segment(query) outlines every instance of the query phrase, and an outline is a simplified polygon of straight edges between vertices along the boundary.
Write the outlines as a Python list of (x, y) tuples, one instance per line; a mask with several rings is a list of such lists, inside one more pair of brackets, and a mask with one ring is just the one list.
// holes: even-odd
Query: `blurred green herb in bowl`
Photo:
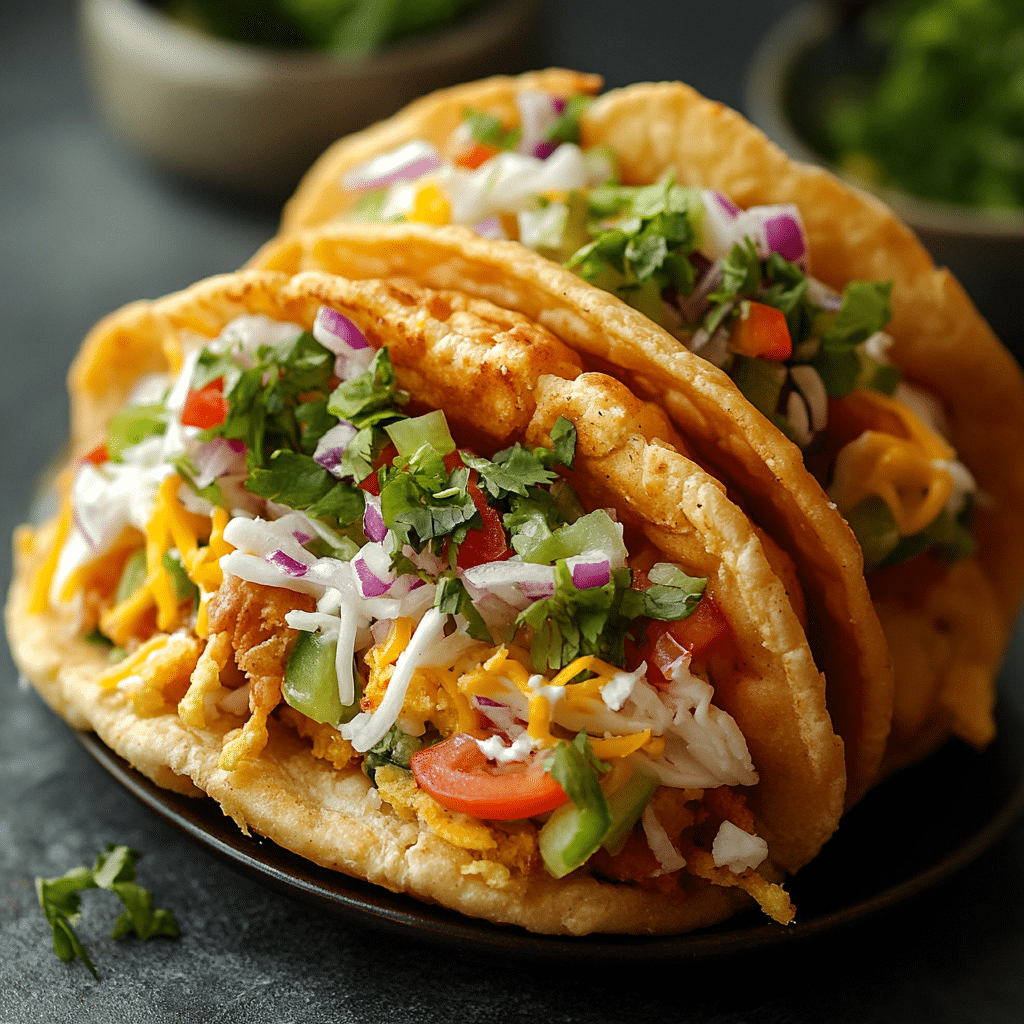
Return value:
[(480, 4), (483, 0), (168, 0), (160, 5), (172, 18), (210, 35), (242, 43), (283, 48), (310, 48), (323, 50), (353, 58), (364, 57), (389, 42), (427, 32), (451, 24)]
[(876, 185), (902, 188), (924, 198), (984, 208), (1024, 207), (1024, 0), (899, 0), (875, 3), (866, 9), (855, 27), (881, 63), (878, 73), (847, 79), (844, 92), (834, 95), (823, 113), (820, 139), (824, 154), (850, 174)]

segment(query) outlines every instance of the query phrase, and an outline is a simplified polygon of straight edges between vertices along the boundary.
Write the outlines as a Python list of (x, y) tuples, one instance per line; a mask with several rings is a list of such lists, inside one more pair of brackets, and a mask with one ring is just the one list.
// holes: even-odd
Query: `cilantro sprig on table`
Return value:
[(116, 940), (133, 933), (143, 940), (156, 936), (176, 937), (179, 933), (173, 912), (155, 908), (152, 894), (136, 882), (136, 864), (143, 854), (127, 846), (108, 844), (105, 851), (100, 853), (93, 868), (78, 867), (57, 878), (36, 878), (35, 882), (39, 903), (52, 930), (55, 954), (66, 964), (79, 957), (98, 981), (99, 975), (75, 929), (80, 919), (81, 891), (96, 888), (109, 891), (118, 897), (125, 909), (117, 919), (111, 937)]

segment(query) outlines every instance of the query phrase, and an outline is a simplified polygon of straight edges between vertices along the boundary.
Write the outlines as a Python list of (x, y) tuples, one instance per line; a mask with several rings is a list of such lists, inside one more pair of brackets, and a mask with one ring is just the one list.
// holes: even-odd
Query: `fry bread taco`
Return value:
[[(284, 211), (281, 235), (253, 265), (326, 267), (350, 274), (361, 244), (333, 224), (296, 242), (296, 233), (338, 218), (467, 225), (488, 239), (516, 239), (644, 311), (659, 327), (618, 348), (596, 333), (578, 341), (585, 364), (617, 375), (639, 395), (661, 402), (702, 458), (737, 490), (753, 517), (796, 557), (811, 610), (811, 645), (829, 680), (830, 709), (847, 746), (848, 801), (853, 803), (877, 774), (888, 722), (886, 707), (886, 650), (895, 662), (895, 703), (883, 772), (920, 757), (952, 732), (980, 747), (993, 734), (994, 681), (1020, 601), (1024, 572), (1024, 391), (1020, 371), (948, 272), (937, 268), (913, 235), (883, 204), (817, 168), (794, 162), (736, 113), (678, 83), (637, 85), (588, 100), (589, 80), (566, 98), (563, 81), (545, 91), (530, 79), (493, 79), (455, 93), (437, 92), (383, 123), (335, 144), (310, 172)], [(461, 287), (487, 295), (494, 282), (456, 263), (461, 241), (425, 242), (415, 277), (425, 283), (459, 280)], [(842, 518), (850, 522), (864, 554), (871, 597), (883, 631), (848, 600), (859, 556)], [(507, 243), (493, 241), (494, 266), (515, 261)], [(616, 314), (593, 301), (594, 320)], [(550, 292), (564, 286), (549, 275)], [(387, 272), (386, 260), (367, 272)]]
[(488, 300), (395, 279), (354, 281), (326, 274), (248, 271), (209, 280), (169, 298), (127, 306), (93, 329), (71, 371), (75, 455), (62, 474), (63, 510), (52, 522), (20, 531), (6, 625), (16, 660), (50, 705), (77, 728), (88, 729), (157, 784), (189, 795), (209, 794), (236, 823), (324, 866), (488, 920), (554, 933), (681, 931), (713, 924), (754, 900), (783, 924), (794, 914), (781, 882), (814, 856), (839, 823), (845, 780), (842, 744), (829, 723), (824, 686), (785, 582), (786, 558), (697, 463), (663, 411), (604, 374), (588, 372), (556, 332)]

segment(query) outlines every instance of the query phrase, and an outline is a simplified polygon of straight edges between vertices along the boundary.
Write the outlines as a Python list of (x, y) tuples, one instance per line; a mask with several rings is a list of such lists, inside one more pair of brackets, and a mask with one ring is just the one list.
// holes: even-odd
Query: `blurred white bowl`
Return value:
[(813, 150), (801, 130), (799, 118), (812, 116), (809, 106), (828, 93), (829, 79), (848, 72), (857, 65), (856, 43), (841, 34), (835, 7), (809, 3), (791, 10), (766, 36), (757, 50), (746, 80), (745, 101), (748, 117), (794, 158), (822, 164), (855, 185), (876, 193), (915, 231), (938, 264), (947, 266), (958, 278), (998, 335), (1020, 358), (1024, 357), (1024, 323), (1019, 300), (1021, 269), (1024, 264), (1024, 211), (996, 211), (926, 200), (892, 188), (874, 187), (850, 176)]
[(261, 48), (208, 37), (178, 23), (144, 0), (81, 0), (85, 64), (91, 92), (101, 112), (116, 133), (156, 163), (202, 183), (272, 198), (284, 198), (323, 149), (337, 138), (383, 118), (430, 90), (496, 73), (521, 71), (533, 64), (537, 0), (493, 0), (456, 25), (389, 45), (366, 58), (352, 62), (319, 51)]

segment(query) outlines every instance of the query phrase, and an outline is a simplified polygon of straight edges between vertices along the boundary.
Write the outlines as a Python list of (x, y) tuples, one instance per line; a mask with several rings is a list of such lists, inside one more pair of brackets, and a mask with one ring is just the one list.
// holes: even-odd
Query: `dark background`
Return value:
[[(799, 1021), (1020, 1021), (1024, 1015), (1024, 907), (1021, 900), (1024, 830), (1020, 821), (974, 864), (928, 891), (864, 921), (809, 940), (740, 955), (592, 966), (453, 952), (423, 939), (386, 933), (305, 906), (263, 888), (216, 860), (132, 798), (94, 762), (63, 723), (22, 687), (5, 652), (0, 675), (0, 1024), (89, 1022), (580, 1021), (670, 1020), (741, 1024)], [(109, 136), (90, 108), (83, 89), (72, 0), (0, 1), (0, 480), (0, 534), (7, 536), (28, 510), (39, 471), (60, 452), (68, 431), (63, 374), (83, 335), (100, 316), (132, 299), (162, 295), (210, 274), (234, 269), (275, 232), (276, 209), (206, 195), (151, 168)], [(781, 0), (722, 0), (714, 4), (559, 0), (545, 4), (545, 61), (602, 73), (610, 87), (645, 79), (684, 79), (709, 96), (742, 108), (744, 74), (759, 38), (792, 5)], [(145, 850), (140, 879), (179, 917), (180, 940), (109, 942), (115, 910), (89, 893), (80, 932), (103, 979), (96, 983), (80, 963), (68, 967), (56, 960), (33, 889), (34, 875), (53, 876), (87, 862), (109, 841)], [(895, 847), (916, 842), (897, 816), (873, 837), (872, 856), (883, 862)], [(1019, 642), (1002, 686), (1018, 688), (1023, 656)], [(952, 803), (938, 815), (955, 829), (960, 808)], [(3, 547), (0, 578), (10, 579), (10, 554)]]

